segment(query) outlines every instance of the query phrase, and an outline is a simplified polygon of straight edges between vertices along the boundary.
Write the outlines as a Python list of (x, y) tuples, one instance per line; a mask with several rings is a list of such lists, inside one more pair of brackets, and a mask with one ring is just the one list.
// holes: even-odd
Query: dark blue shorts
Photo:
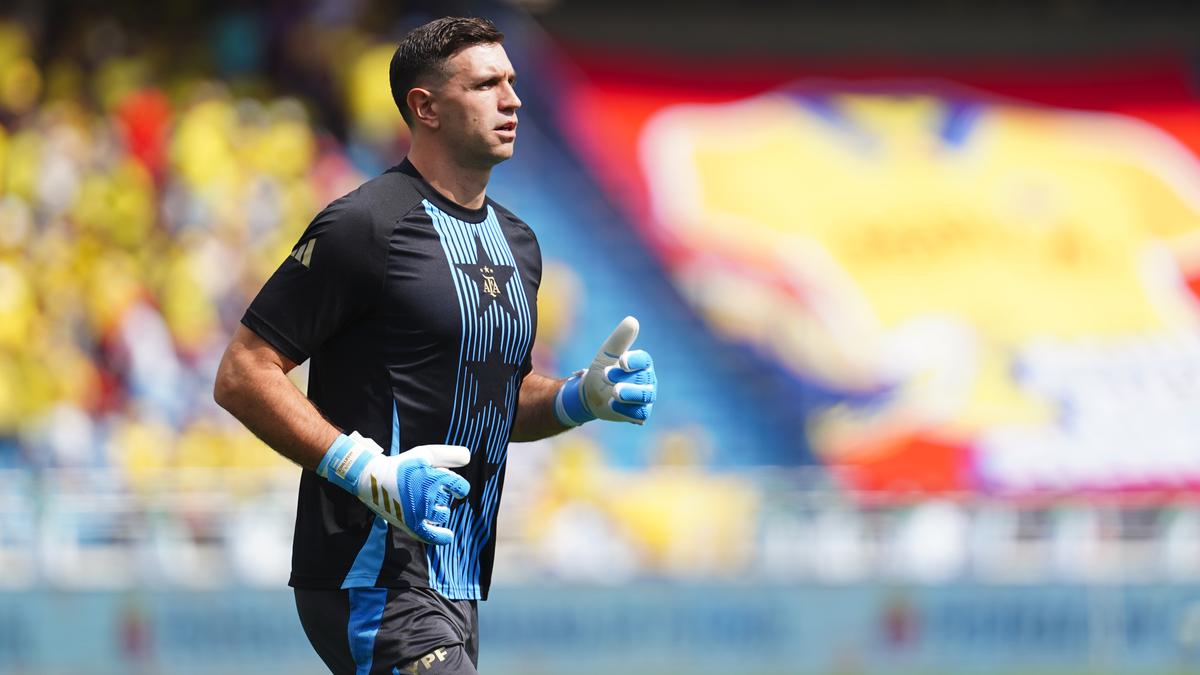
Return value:
[(395, 589), (381, 588), (341, 590), (295, 589), (297, 609), (304, 631), (317, 653), (334, 675), (411, 675), (476, 675), (478, 654), (478, 617), (476, 600), (450, 600), (427, 588)]

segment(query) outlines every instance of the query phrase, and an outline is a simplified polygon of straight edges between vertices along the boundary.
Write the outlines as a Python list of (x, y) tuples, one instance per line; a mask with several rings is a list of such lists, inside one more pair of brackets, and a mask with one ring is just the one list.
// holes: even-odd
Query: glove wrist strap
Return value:
[(583, 397), (582, 385), (583, 377), (578, 373), (566, 381), (556, 394), (554, 407), (557, 419), (564, 427), (574, 427), (595, 419), (595, 415), (590, 412)]
[(349, 436), (342, 434), (335, 439), (317, 467), (317, 474), (357, 497), (358, 492), (357, 488), (359, 480), (363, 472), (377, 453), (371, 450), (368, 444), (356, 442), (362, 438), (355, 432)]

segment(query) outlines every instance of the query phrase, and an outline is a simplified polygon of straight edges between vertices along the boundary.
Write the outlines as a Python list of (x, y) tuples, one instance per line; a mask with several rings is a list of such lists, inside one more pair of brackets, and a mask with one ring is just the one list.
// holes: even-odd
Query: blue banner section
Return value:
[(51, 591), (0, 592), (0, 672), (56, 673), (60, 672), (117, 673), (243, 673), (322, 672), (322, 666), (301, 630), (291, 591), (228, 590), (214, 591), (55, 592)]
[[(1200, 672), (1200, 586), (1075, 586), (1034, 584), (1018, 586), (891, 587), (887, 586), (763, 587), (652, 585), (607, 588), (507, 587), (494, 589), (492, 600), (481, 604), (481, 670), (492, 675), (542, 673), (818, 673), (841, 672), (902, 673), (1025, 673), (1054, 674)], [(0, 673), (289, 673), (325, 673), (299, 627), (290, 590), (228, 590), (214, 591), (63, 592), (31, 591), (0, 593)]]

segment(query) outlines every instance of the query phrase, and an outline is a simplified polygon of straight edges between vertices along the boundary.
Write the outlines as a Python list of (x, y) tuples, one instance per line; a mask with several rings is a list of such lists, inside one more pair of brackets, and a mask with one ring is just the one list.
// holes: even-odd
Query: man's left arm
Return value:
[(562, 424), (556, 417), (554, 409), (556, 394), (567, 380), (548, 377), (531, 372), (524, 379), (521, 386), (518, 405), (512, 429), (511, 442), (533, 441), (552, 436), (571, 428)]
[(578, 372), (566, 379), (557, 379), (531, 373), (523, 379), (511, 438), (513, 442), (530, 441), (548, 437), (595, 419), (644, 424), (651, 414), (657, 391), (657, 379), (650, 354), (642, 350), (629, 350), (637, 336), (639, 325), (634, 317), (626, 317), (603, 343), (589, 368)]

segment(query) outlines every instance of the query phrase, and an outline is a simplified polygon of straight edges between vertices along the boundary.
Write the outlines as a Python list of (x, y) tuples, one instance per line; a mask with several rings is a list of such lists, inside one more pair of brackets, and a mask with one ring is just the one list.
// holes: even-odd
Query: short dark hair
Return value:
[(427, 23), (412, 30), (401, 40), (390, 62), (390, 84), (393, 98), (405, 122), (411, 126), (412, 120), (406, 101), (407, 94), (420, 80), (438, 69), (448, 59), (462, 49), (481, 44), (501, 44), (504, 37), (492, 22), (484, 18), (444, 17)]

